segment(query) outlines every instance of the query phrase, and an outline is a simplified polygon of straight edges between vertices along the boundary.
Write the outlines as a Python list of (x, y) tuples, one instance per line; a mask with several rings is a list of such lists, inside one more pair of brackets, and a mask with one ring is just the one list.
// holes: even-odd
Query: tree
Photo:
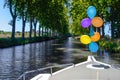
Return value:
[(18, 4), (17, 9), (19, 18), (22, 19), (22, 38), (23, 40), (25, 35), (24, 32), (25, 34), (25, 29), (27, 18), (28, 13), (27, 15), (28, 4), (27, 6), (26, 1), (27, 0), (21, 0), (23, 1), (19, 1)]
[[(106, 14), (108, 14), (106, 17), (108, 22), (109, 20), (111, 23), (111, 35), (113, 39), (114, 37), (115, 28), (118, 28), (116, 29), (117, 31), (119, 33), (115, 35), (120, 35), (119, 34), (120, 32), (119, 27), (115, 27), (119, 24), (120, 24), (120, 11), (119, 13), (120, 9), (120, 1), (118, 0), (111, 1), (111, 4), (109, 5), (110, 11), (111, 12)], [(118, 37), (119, 37), (120, 36), (118, 36)]]
[[(21, 0), (23, 1), (15, 0), (6, 0), (6, 3), (10, 10), (10, 12), (12, 16), (13, 20), (12, 19), (13, 23), (12, 38), (14, 38), (15, 32), (15, 24), (17, 16), (18, 16), (19, 19), (22, 19), (22, 37), (24, 40), (25, 25), (27, 20), (28, 22), (29, 20), (30, 26), (30, 32), (29, 36), (31, 39), (32, 35), (32, 29), (34, 25), (34, 35), (36, 38), (36, 30), (37, 24), (38, 22), (43, 29), (45, 26), (46, 30), (52, 31), (51, 32), (51, 33), (55, 31), (56, 33), (56, 31), (60, 33), (64, 34), (68, 33), (68, 28), (69, 24), (68, 23), (67, 8), (65, 7), (65, 3), (66, 4), (68, 0), (30, 0), (32, 1), (26, 0)], [(39, 27), (39, 31), (40, 33), (40, 29)]]
[[(63, 0), (54, 0), (42, 1), (40, 0), (38, 1), (39, 5), (38, 4), (39, 8), (38, 6), (39, 14), (38, 12), (39, 19), (38, 20), (40, 21), (42, 26), (46, 26), (45, 27), (50, 29), (50, 31), (58, 30), (56, 31), (60, 32), (64, 33), (63, 29), (64, 27), (68, 27), (67, 23), (68, 25), (68, 19), (66, 9), (64, 5), (65, 1)], [(66, 32), (68, 32), (67, 30)], [(47, 5), (44, 5), (45, 4)]]
[(12, 26), (12, 33), (11, 38), (14, 39), (15, 37), (15, 31), (16, 25), (17, 11), (17, 4), (18, 6), (17, 2), (20, 0), (5, 0), (5, 6), (7, 6), (8, 7), (12, 18), (12, 23), (13, 21)]
[[(108, 21), (112, 23), (111, 31), (112, 33), (110, 34), (113, 34), (114, 30), (114, 24), (119, 24), (120, 20), (120, 11), (119, 13), (120, 9), (120, 1), (118, 0), (112, 0), (114, 1), (110, 0), (72, 0), (70, 15), (71, 15), (73, 22), (72, 27), (71, 25), (71, 30), (73, 33), (74, 34), (80, 34), (85, 32), (86, 31), (82, 29), (79, 23), (80, 23), (80, 22), (83, 18), (87, 17), (86, 14), (86, 9), (91, 5), (95, 6), (97, 10), (97, 15), (95, 16), (100, 16), (102, 19), (103, 17), (104, 23), (108, 22)], [(103, 34), (102, 36), (104, 37), (104, 30), (104, 26), (100, 27), (103, 29), (101, 31)], [(110, 11), (107, 10), (110, 8)], [(117, 29), (118, 31), (120, 30), (118, 29)]]
[(84, 1), (86, 0), (82, 1), (84, 0), (73, 0), (71, 4), (70, 16), (72, 17), (72, 24), (70, 28), (72, 33), (75, 35), (80, 35), (84, 33), (85, 35), (87, 31), (88, 32), (89, 29), (83, 29), (80, 25), (81, 20), (86, 17), (87, 17), (86, 12), (86, 10), (89, 5), (89, 1)]

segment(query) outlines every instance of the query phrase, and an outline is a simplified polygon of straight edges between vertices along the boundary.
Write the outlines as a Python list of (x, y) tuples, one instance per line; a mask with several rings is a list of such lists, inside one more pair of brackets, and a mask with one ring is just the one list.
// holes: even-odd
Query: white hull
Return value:
[(120, 70), (118, 70), (114, 68), (111, 67), (111, 65), (107, 64), (97, 61), (96, 60), (93, 56), (88, 56), (88, 57), (87, 61), (73, 65), (63, 69), (55, 72), (51, 74), (40, 74), (32, 78), (31, 80), (120, 80), (120, 75), (119, 77)]

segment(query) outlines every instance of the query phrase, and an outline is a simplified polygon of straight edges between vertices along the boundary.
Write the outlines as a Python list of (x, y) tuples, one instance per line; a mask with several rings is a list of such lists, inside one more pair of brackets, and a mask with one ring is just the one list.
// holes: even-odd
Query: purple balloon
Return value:
[(81, 22), (82, 27), (84, 28), (88, 28), (91, 24), (91, 19), (89, 18), (84, 18)]

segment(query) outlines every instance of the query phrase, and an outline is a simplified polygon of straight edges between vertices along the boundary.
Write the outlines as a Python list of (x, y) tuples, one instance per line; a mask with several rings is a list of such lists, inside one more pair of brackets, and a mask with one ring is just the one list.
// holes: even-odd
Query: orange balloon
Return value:
[(103, 21), (102, 18), (98, 17), (94, 17), (92, 20), (92, 24), (94, 27), (98, 27), (97, 28), (102, 26), (103, 25)]
[(100, 33), (98, 32), (94, 32), (94, 34), (95, 35), (91, 36), (91, 41), (95, 42), (99, 40), (100, 38)]

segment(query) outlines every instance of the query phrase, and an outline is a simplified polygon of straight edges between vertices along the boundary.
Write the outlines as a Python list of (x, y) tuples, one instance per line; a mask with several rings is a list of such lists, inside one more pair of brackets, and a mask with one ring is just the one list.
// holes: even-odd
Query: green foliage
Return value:
[[(92, 5), (96, 7), (97, 11), (97, 15), (95, 16), (100, 16), (100, 17), (105, 19), (105, 21), (119, 22), (120, 20), (120, 1), (118, 0), (72, 0), (70, 14), (72, 18), (73, 22), (71, 27), (70, 28), (72, 33), (75, 34), (85, 34), (83, 33), (87, 31), (85, 30), (83, 30), (80, 24), (80, 23), (82, 19), (88, 17), (86, 13), (88, 11), (86, 11), (88, 7)], [(108, 7), (110, 7), (110, 12), (109, 14)], [(104, 29), (104, 26), (103, 27)]]
[[(103, 18), (107, 21), (118, 22), (120, 21), (120, 1), (118, 0), (30, 0), (32, 1), (26, 0), (20, 0), (22, 1), (16, 0), (5, 0), (5, 5), (7, 5), (14, 20), (15, 20), (15, 16), (16, 17), (20, 19), (23, 19), (26, 24), (26, 18), (29, 22), (31, 18), (33, 23), (35, 18), (40, 24), (40, 25), (50, 29), (53, 31), (56, 31), (63, 34), (67, 34), (70, 31), (74, 34), (76, 35), (85, 34), (90, 30), (88, 29), (86, 30), (81, 27), (80, 24), (80, 23), (82, 19), (87, 17), (86, 10), (90, 5), (92, 5), (96, 7), (97, 11), (97, 16), (99, 16)], [(73, 18), (72, 19), (72, 24), (69, 28), (69, 21), (68, 23), (69, 17)], [(12, 36), (14, 37), (15, 27), (12, 28), (14, 28), (12, 32), (13, 32)], [(108, 7), (110, 7), (110, 13), (106, 10), (108, 10)], [(70, 16), (67, 15), (68, 11), (69, 11)], [(24, 25), (23, 27), (25, 27)]]
[(120, 45), (118, 45), (118, 46), (115, 50), (119, 52), (120, 52)]
[[(109, 15), (108, 14), (106, 19), (109, 21), (112, 21), (113, 23), (118, 22), (120, 21), (120, 1), (118, 0), (114, 0), (113, 2), (112, 0), (110, 4), (109, 2), (109, 5), (111, 9), (110, 11), (111, 11)], [(109, 1), (110, 3), (110, 0)]]
[(0, 34), (3, 34), (4, 32), (5, 31), (1, 31), (0, 29)]
[(109, 40), (103, 39), (99, 41), (99, 46), (103, 49), (108, 50), (114, 52), (120, 52), (120, 45), (119, 47), (120, 44), (113, 40)]
[[(20, 19), (22, 19), (22, 21), (24, 24), (23, 29), (22, 27), (23, 34), (25, 30), (24, 26), (25, 27), (26, 20), (31, 22), (29, 23), (33, 24), (35, 21), (39, 22), (40, 25), (50, 29), (53, 31), (56, 31), (63, 34), (67, 34), (69, 30), (68, 29), (69, 24), (68, 23), (67, 8), (66, 9), (65, 4), (67, 4), (68, 0), (30, 0), (32, 1), (26, 0), (20, 0), (22, 1), (16, 0), (5, 0), (5, 6), (6, 4), (9, 9), (11, 14), (11, 15), (15, 21), (16, 19), (16, 17)], [(15, 27), (13, 27), (13, 31), (11, 32), (13, 32), (12, 36), (14, 37)], [(30, 29), (32, 30), (31, 27)]]
[[(53, 30), (58, 30), (56, 31), (64, 33), (65, 29), (64, 31), (65, 28), (67, 33), (68, 32), (68, 28), (67, 30), (68, 24), (68, 20), (67, 13), (66, 9), (64, 5), (64, 1), (62, 0), (51, 0), (47, 1), (41, 1), (37, 2), (40, 3), (39, 12), (40, 12), (39, 16), (41, 25), (49, 28)], [(45, 4), (47, 5), (44, 5)]]

